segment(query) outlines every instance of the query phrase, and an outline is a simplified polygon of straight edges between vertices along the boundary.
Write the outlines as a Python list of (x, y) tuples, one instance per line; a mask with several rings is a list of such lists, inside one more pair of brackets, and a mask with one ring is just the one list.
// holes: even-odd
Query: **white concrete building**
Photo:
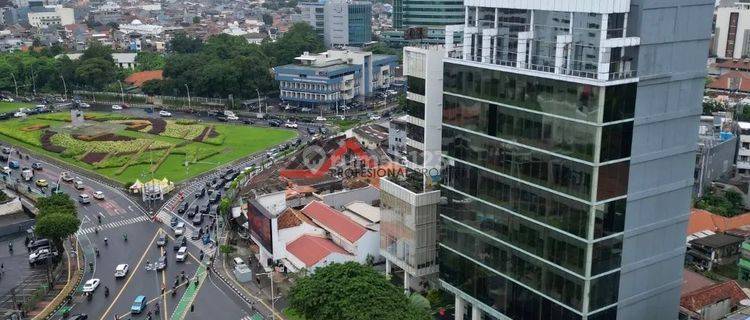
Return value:
[(750, 122), (737, 122), (740, 130), (740, 144), (737, 155), (737, 159), (736, 166), (738, 174), (750, 176)]
[(741, 3), (737, 2), (735, 5), (717, 8), (716, 13), (716, 21), (715, 25), (713, 46), (712, 50), (718, 58), (727, 59), (739, 59), (750, 56), (750, 3)]
[(60, 5), (56, 5), (54, 6), (45, 6), (45, 11), (33, 12), (29, 12), (28, 15), (29, 24), (34, 27), (39, 28), (46, 28), (52, 26), (63, 26), (70, 25), (75, 23), (74, 13), (74, 9), (70, 8), (66, 8)]
[[(406, 132), (401, 134), (405, 148), (393, 150), (400, 163), (406, 167), (406, 175), (400, 176), (381, 178), (381, 209), (382, 214), (380, 254), (386, 258), (386, 273), (403, 272), (404, 289), (414, 288), (421, 291), (420, 284), (434, 278), (437, 271), (436, 255), (437, 213), (437, 205), (440, 199), (440, 191), (433, 187), (434, 176), (438, 175), (440, 169), (442, 110), (443, 67), (442, 60), (445, 52), (439, 45), (428, 47), (404, 47), (404, 74), (408, 81), (407, 100), (407, 114), (402, 118), (405, 123), (402, 127)], [(396, 136), (397, 132), (389, 133)]]
[(364, 263), (371, 259), (378, 260), (380, 255), (379, 252), (379, 232), (365, 228), (357, 222), (338, 211), (318, 201), (313, 201), (302, 209), (302, 213), (309, 218), (317, 225), (324, 229), (327, 233), (332, 242), (341, 247), (355, 257), (354, 261)]
[(163, 33), (164, 29), (163, 26), (157, 25), (143, 24), (140, 20), (136, 19), (129, 24), (119, 24), (119, 31), (126, 34), (137, 34), (147, 36), (157, 36)]

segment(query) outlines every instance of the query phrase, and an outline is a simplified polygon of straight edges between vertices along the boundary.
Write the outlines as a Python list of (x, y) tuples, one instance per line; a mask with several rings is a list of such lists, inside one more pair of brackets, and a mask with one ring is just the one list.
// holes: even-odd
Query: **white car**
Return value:
[(317, 118), (316, 116), (316, 121), (327, 121), (327, 119), (326, 118), (322, 116), (318, 116)]
[(228, 116), (227, 115), (227, 120), (232, 121), (238, 121), (239, 119), (239, 117), (233, 114)]
[(112, 110), (122, 110), (122, 107), (119, 105), (115, 105), (117, 104), (111, 106)]
[(184, 222), (180, 222), (175, 226), (174, 231), (175, 236), (179, 236), (183, 235), (185, 230), (185, 226)]
[(129, 265), (127, 264), (118, 264), (116, 268), (115, 273), (114, 273), (116, 278), (118, 278), (125, 277), (128, 272), (129, 268)]
[(17, 118), (23, 117), (27, 116), (27, 114), (23, 112), (18, 111), (20, 112), (15, 112), (13, 116)]
[(10, 168), (11, 167), (6, 166), (2, 168), (2, 173), (5, 174), (10, 175), (12, 171)]
[(286, 122), (284, 125), (285, 127), (290, 128), (298, 128), (298, 124), (293, 122)]
[(93, 194), (93, 198), (100, 200), (103, 200), (104, 198), (104, 193), (100, 191), (95, 191)]
[(48, 248), (43, 248), (31, 253), (28, 258), (30, 262), (32, 262), (36, 260), (41, 255), (50, 253), (50, 249)]
[(61, 173), (61, 179), (65, 182), (72, 182), (74, 180), (73, 176), (70, 175), (69, 172), (65, 172), (65, 171)]
[(187, 247), (183, 246), (182, 245), (176, 254), (176, 261), (180, 262), (184, 262), (186, 258), (187, 254)]
[(373, 114), (373, 115), (370, 116), (370, 120), (380, 120), (381, 118), (381, 116)]
[(91, 279), (86, 281), (84, 284), (82, 291), (85, 292), (91, 292), (95, 291), (98, 287), (100, 283), (100, 279), (94, 278)]
[(84, 102), (80, 103), (79, 102), (79, 107), (82, 108), (90, 108), (90, 104), (86, 103), (82, 103)]
[(169, 112), (164, 110), (160, 110), (162, 111), (159, 111), (159, 115), (163, 117), (170, 117), (173, 115)]

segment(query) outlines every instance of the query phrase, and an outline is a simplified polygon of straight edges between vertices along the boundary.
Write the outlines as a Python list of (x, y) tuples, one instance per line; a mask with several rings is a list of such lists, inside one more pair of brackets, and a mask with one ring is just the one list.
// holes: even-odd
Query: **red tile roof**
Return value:
[(694, 312), (698, 312), (705, 307), (726, 299), (731, 299), (731, 304), (733, 307), (738, 305), (741, 300), (748, 298), (736, 281), (733, 280), (713, 285), (694, 291), (686, 295), (683, 295), (680, 300), (680, 306)]
[(707, 87), (711, 89), (722, 90), (730, 91), (735, 90), (742, 92), (750, 92), (750, 73), (743, 72), (739, 71), (731, 71), (722, 75), (718, 78), (709, 84)]
[(683, 281), (681, 289), (681, 297), (696, 291), (716, 284), (716, 282), (698, 273), (685, 269), (683, 271)]
[(163, 70), (155, 70), (153, 71), (147, 71), (137, 72), (132, 74), (125, 79), (125, 82), (129, 84), (134, 85), (138, 87), (142, 86), (144, 83), (150, 80), (163, 80)]
[(303, 208), (302, 212), (318, 224), (332, 232), (333, 232), (353, 243), (360, 239), (366, 232), (366, 229), (342, 213), (319, 201), (313, 201)]
[(730, 218), (725, 217), (713, 214), (708, 211), (700, 209), (692, 209), (689, 220), (687, 233), (688, 235), (707, 230), (715, 232), (724, 232), (728, 230), (735, 229), (743, 226), (750, 225), (750, 213), (746, 213), (741, 215)]
[(288, 252), (296, 257), (308, 267), (314, 266), (317, 263), (333, 253), (337, 253), (349, 255), (347, 251), (337, 245), (328, 239), (312, 235), (304, 235), (286, 245), (287, 252)]
[(720, 68), (737, 70), (744, 71), (750, 71), (750, 60), (746, 59), (741, 60), (728, 60), (718, 61), (711, 66), (713, 67)]

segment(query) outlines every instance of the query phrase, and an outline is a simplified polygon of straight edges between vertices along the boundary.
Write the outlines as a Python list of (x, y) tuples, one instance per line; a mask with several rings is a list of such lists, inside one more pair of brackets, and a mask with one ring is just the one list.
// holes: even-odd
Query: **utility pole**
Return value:
[(64, 89), (64, 100), (68, 101), (67, 100), (67, 89), (66, 84), (64, 78), (62, 74), (60, 74), (60, 77), (62, 81)]
[(13, 72), (10, 73), (13, 80), (15, 89), (15, 94), (17, 98), (18, 96), (18, 87), (17, 83), (16, 78)]
[(124, 99), (124, 90), (122, 84), (120, 80), (117, 81), (120, 87), (121, 91), (121, 104), (123, 105), (125, 104)]
[(35, 76), (33, 70), (33, 66), (31, 66), (30, 69), (31, 77), (32, 81), (33, 91), (34, 96), (36, 96)]
[(190, 96), (189, 87), (187, 83), (186, 82), (185, 87), (187, 92), (188, 102), (188, 109), (191, 109), (191, 100)]
[(261, 106), (261, 102), (259, 90), (256, 87), (256, 92), (258, 96), (258, 112), (261, 113), (262, 113)]

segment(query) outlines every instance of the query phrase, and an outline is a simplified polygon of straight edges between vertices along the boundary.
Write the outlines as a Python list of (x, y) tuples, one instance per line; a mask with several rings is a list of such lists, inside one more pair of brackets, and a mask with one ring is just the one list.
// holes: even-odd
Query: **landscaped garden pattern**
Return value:
[(220, 165), (278, 144), (295, 136), (296, 132), (280, 129), (258, 128), (238, 125), (203, 123), (185, 120), (143, 119), (129, 118), (121, 114), (89, 113), (84, 116), (93, 125), (75, 129), (69, 127), (69, 113), (54, 113), (0, 122), (0, 140), (16, 143), (62, 160), (85, 169), (94, 171), (124, 183), (156, 177), (169, 179), (177, 182), (210, 170)]

